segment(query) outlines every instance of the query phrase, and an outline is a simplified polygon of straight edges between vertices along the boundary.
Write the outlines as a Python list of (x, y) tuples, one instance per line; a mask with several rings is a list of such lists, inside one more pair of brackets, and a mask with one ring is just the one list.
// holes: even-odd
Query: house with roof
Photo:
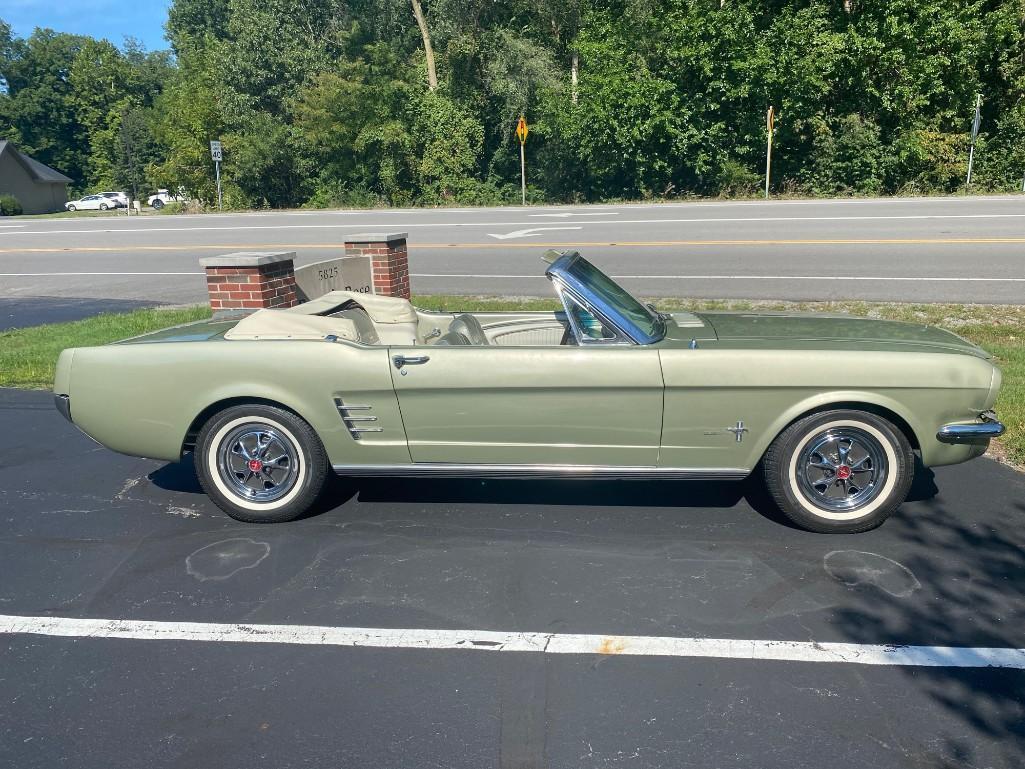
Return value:
[(26, 214), (47, 213), (64, 210), (64, 205), (67, 201), (67, 185), (72, 183), (72, 179), (21, 152), (8, 140), (0, 139), (0, 195), (12, 195), (17, 198)]

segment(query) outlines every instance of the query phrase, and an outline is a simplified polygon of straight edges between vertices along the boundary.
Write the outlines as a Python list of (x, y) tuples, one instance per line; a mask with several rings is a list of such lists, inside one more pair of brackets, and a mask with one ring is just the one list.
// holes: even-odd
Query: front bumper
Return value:
[(961, 423), (953, 423), (944, 425), (938, 430), (936, 437), (938, 441), (948, 444), (983, 443), (1003, 434), (1005, 430), (1005, 426), (997, 420), (994, 412), (988, 411), (980, 414), (978, 421)]

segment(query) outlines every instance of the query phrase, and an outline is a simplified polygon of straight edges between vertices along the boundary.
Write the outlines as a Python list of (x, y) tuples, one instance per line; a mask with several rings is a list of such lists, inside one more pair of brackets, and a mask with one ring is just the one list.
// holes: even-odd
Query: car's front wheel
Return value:
[(74, 212), (77, 210), (75, 205), (69, 203), (66, 207), (69, 212)]
[(160, 210), (164, 207), (164, 203), (161, 199), (157, 199), (152, 202), (151, 207), (156, 210)]
[(291, 412), (272, 406), (253, 404), (230, 407), (210, 418), (200, 431), (196, 446), (196, 469), (201, 485), (210, 498), (231, 517), (244, 522), (282, 522), (296, 519), (311, 508), (325, 488), (330, 470), (327, 455), (317, 434), (306, 422)]
[(914, 457), (911, 446), (902, 431), (886, 419), (868, 412), (849, 410), (834, 410), (811, 415), (795, 422), (776, 438), (763, 458), (762, 467), (767, 489), (780, 510), (794, 523), (811, 531), (831, 533), (851, 533), (865, 531), (877, 526), (893, 513), (906, 498), (914, 476)]

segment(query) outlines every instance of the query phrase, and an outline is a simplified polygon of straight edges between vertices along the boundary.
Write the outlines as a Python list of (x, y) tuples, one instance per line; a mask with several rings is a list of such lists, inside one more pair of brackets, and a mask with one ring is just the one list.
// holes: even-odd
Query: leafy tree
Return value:
[(776, 108), (774, 187), (817, 195), (952, 191), (963, 188), (975, 94), (984, 97), (975, 178), (978, 189), (1018, 190), (1025, 167), (1025, 0), (891, 0), (885, 4), (854, 0), (481, 0), (171, 0), (167, 28), (174, 54), (40, 30), (21, 40), (0, 20), (0, 133), (85, 185), (186, 187), (195, 197), (211, 202), (215, 192), (208, 140), (223, 138), (225, 191), (232, 205), (286, 206), (391, 203), (499, 202), (516, 197), (520, 157), (512, 132), (518, 114), (526, 114), (533, 130), (527, 148), (533, 199), (572, 200), (754, 193), (763, 183), (766, 107)]
[(173, 189), (182, 187), (192, 196), (202, 201), (216, 201), (216, 190), (213, 165), (210, 159), (209, 141), (220, 136), (224, 126), (218, 103), (219, 90), (214, 67), (210, 66), (211, 55), (204, 51), (183, 60), (178, 70), (155, 102), (153, 128), (155, 138), (161, 149), (163, 160), (152, 164), (148, 175), (158, 186)]
[(70, 176), (79, 187), (84, 182), (86, 161), (80, 147), (82, 128), (77, 119), (70, 73), (75, 57), (86, 41), (84, 37), (56, 33), (51, 30), (38, 29), (27, 39), (15, 39), (4, 43), (0, 67), (0, 77), (6, 84), (7, 96), (0, 104), (0, 135), (16, 142), (23, 151)]

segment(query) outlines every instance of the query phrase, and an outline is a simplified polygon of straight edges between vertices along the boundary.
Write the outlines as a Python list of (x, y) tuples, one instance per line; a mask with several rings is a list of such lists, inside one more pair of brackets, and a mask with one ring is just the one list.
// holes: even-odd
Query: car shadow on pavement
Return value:
[[(731, 508), (744, 501), (761, 516), (776, 524), (796, 529), (795, 525), (780, 512), (766, 490), (758, 470), (742, 481), (681, 481), (557, 479), (544, 480), (490, 479), (430, 479), (332, 478), (332, 484), (320, 501), (303, 518), (311, 518), (337, 508), (356, 495), (367, 502), (508, 504), (519, 505), (555, 505), (702, 508)], [(192, 454), (187, 454), (180, 463), (170, 463), (149, 474), (148, 478), (158, 488), (181, 493), (204, 494), (196, 476)], [(908, 497), (909, 502), (933, 498), (938, 492), (933, 473), (916, 459), (916, 476)]]
[(204, 493), (196, 475), (192, 454), (187, 454), (181, 462), (167, 464), (150, 473), (147, 477), (149, 481), (159, 488), (169, 491), (183, 493), (200, 494)]

